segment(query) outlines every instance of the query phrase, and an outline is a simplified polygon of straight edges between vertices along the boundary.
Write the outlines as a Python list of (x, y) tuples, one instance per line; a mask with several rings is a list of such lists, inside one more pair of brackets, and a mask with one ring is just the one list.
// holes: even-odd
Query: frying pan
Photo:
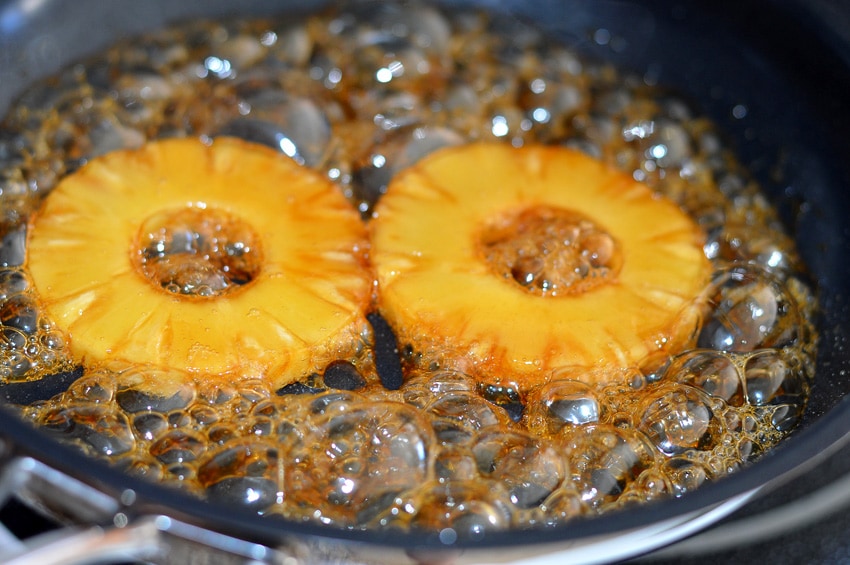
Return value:
[[(4, 462), (0, 496), (14, 495), (50, 515), (83, 527), (64, 534), (64, 550), (47, 544), (39, 558), (59, 563), (87, 554), (91, 558), (131, 558), (170, 562), (200, 559), (216, 551), (239, 561), (370, 562), (498, 562), (556, 555), (565, 562), (603, 562), (638, 555), (699, 530), (795, 476), (810, 470), (850, 440), (850, 273), (850, 161), (850, 106), (850, 6), (834, 0), (677, 2), (673, 0), (482, 0), (472, 3), (535, 21), (560, 41), (685, 93), (728, 134), (739, 157), (765, 188), (791, 230), (818, 290), (821, 304), (818, 368), (808, 410), (794, 434), (751, 466), (684, 496), (543, 531), (498, 533), (481, 539), (450, 542), (437, 534), (330, 531), (319, 526), (260, 518), (247, 512), (203, 502), (160, 486), (136, 480), (54, 441), (19, 420), (10, 411), (0, 410), (0, 453)], [(195, 16), (216, 17), (237, 13), (266, 14), (317, 9), (310, 1), (190, 1), (0, 0), (0, 114), (27, 84), (127, 36)], [(39, 399), (64, 388), (73, 374), (62, 381), (39, 382), (23, 393)], [(600, 28), (625, 41), (625, 50), (591, 39)]]

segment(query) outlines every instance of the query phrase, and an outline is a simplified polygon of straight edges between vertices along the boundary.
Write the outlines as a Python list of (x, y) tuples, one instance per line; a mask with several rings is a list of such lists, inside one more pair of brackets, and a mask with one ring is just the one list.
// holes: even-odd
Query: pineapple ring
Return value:
[[(115, 360), (180, 369), (194, 375), (267, 377), (277, 387), (314, 372), (341, 353), (347, 355), (360, 348), (367, 327), (364, 314), (371, 297), (372, 281), (364, 257), (368, 246), (365, 229), (359, 215), (328, 180), (267, 148), (230, 138), (217, 138), (209, 146), (194, 138), (151, 142), (138, 150), (117, 151), (95, 159), (59, 183), (29, 225), (28, 268), (37, 291), (51, 319), (67, 332), (74, 360), (88, 364)], [(237, 233), (247, 224), (261, 246), (260, 263), (250, 281), (234, 290), (211, 297), (177, 295), (155, 284), (141, 266), (140, 229), (154, 220), (181, 215), (183, 209), (190, 216), (210, 210), (210, 222), (238, 217)]]
[[(531, 146), (517, 149), (503, 144), (479, 143), (440, 150), (397, 175), (380, 201), (371, 225), (372, 259), (378, 281), (380, 310), (399, 335), (399, 340), (425, 355), (437, 350), (437, 361), (476, 375), (492, 384), (512, 386), (524, 390), (541, 383), (553, 368), (568, 366), (624, 368), (638, 366), (651, 354), (675, 350), (692, 338), (700, 317), (697, 298), (708, 282), (711, 267), (702, 250), (703, 236), (695, 223), (672, 202), (653, 194), (649, 188), (579, 152), (559, 147)], [(616, 243), (619, 264), (599, 282), (551, 296), (529, 293), (487, 261), (486, 234), (500, 218), (522, 217), (525, 210), (543, 217), (560, 215), (587, 218)], [(604, 379), (618, 371), (591, 371), (587, 379)]]

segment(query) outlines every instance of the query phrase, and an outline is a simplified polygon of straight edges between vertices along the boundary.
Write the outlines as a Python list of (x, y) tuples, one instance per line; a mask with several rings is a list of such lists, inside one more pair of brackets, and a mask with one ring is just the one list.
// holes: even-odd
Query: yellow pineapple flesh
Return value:
[(68, 334), (73, 357), (85, 364), (113, 361), (165, 366), (208, 377), (263, 376), (279, 387), (317, 370), (340, 354), (348, 355), (361, 346), (373, 282), (365, 258), (368, 248), (365, 229), (356, 212), (328, 180), (267, 148), (229, 138), (218, 138), (208, 145), (195, 138), (152, 142), (138, 150), (119, 151), (97, 158), (60, 182), (30, 223), (27, 266), (49, 317)]
[[(636, 367), (649, 357), (675, 350), (691, 339), (700, 318), (697, 298), (709, 280), (711, 267), (702, 250), (703, 236), (694, 222), (673, 203), (652, 193), (651, 189), (583, 154), (566, 148), (535, 146), (516, 148), (500, 144), (480, 143), (438, 151), (397, 176), (378, 205), (371, 225), (372, 259), (378, 281), (380, 310), (404, 342), (420, 352), (437, 351), (446, 353), (440, 363), (480, 376), (490, 383), (527, 389), (541, 383), (552, 369), (565, 366), (602, 367)], [(605, 378), (606, 371), (588, 371), (592, 379)]]

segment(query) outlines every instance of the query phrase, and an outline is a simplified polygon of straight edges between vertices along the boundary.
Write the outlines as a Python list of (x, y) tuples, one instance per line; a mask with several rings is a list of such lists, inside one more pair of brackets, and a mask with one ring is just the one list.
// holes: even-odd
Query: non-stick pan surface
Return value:
[[(697, 514), (727, 501), (742, 500), (816, 464), (827, 453), (845, 444), (850, 433), (850, 341), (850, 145), (850, 7), (838, 2), (758, 2), (754, 1), (710, 2), (583, 0), (485, 0), (477, 4), (536, 21), (556, 38), (685, 93), (729, 135), (741, 159), (765, 187), (792, 231), (819, 291), (822, 308), (818, 370), (809, 408), (801, 425), (792, 436), (752, 466), (682, 498), (539, 532), (509, 532), (459, 544), (479, 557), (498, 556), (505, 547), (554, 546), (613, 536), (653, 524)], [(201, 2), (12, 0), (0, 2), (0, 114), (25, 85), (84, 55), (94, 53), (119, 38), (192, 16), (216, 17), (233, 13), (265, 14), (312, 9), (311, 2)], [(161, 512), (214, 530), (275, 546), (293, 540), (328, 538), (395, 548), (446, 549), (437, 535), (329, 531), (317, 526), (269, 520), (202, 502), (152, 484), (139, 482), (48, 439), (4, 411), (0, 411), (0, 432), (14, 447), (6, 454), (27, 453), (118, 498), (130, 488), (136, 494), (123, 510), (130, 516)], [(626, 42), (623, 50), (593, 39), (593, 32), (602, 28)], [(42, 384), (31, 385), (33, 398), (53, 393)]]

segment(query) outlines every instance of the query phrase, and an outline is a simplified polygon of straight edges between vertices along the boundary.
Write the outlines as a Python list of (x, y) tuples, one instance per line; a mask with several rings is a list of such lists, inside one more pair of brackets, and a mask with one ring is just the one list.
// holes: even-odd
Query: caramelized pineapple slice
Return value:
[(338, 355), (347, 355), (362, 345), (366, 309), (371, 296), (371, 278), (366, 265), (367, 240), (364, 225), (342, 195), (325, 179), (265, 147), (221, 137), (208, 146), (193, 138), (153, 142), (138, 150), (115, 152), (96, 159), (60, 182), (29, 226), (28, 269), (49, 316), (69, 334), (72, 353), (83, 364), (115, 360), (176, 368), (200, 375), (267, 377), (278, 387), (314, 371)]
[[(550, 370), (562, 366), (607, 367), (638, 367), (647, 356), (678, 348), (691, 339), (699, 319), (697, 297), (709, 280), (710, 266), (702, 250), (703, 236), (692, 220), (669, 201), (653, 194), (649, 188), (581, 153), (564, 148), (535, 146), (517, 149), (506, 145), (481, 143), (438, 151), (396, 177), (378, 206), (371, 226), (373, 263), (379, 285), (379, 308), (402, 340), (430, 359), (474, 374), (490, 383), (527, 389), (543, 381)], [(607, 371), (592, 371), (587, 375), (607, 375)]]

